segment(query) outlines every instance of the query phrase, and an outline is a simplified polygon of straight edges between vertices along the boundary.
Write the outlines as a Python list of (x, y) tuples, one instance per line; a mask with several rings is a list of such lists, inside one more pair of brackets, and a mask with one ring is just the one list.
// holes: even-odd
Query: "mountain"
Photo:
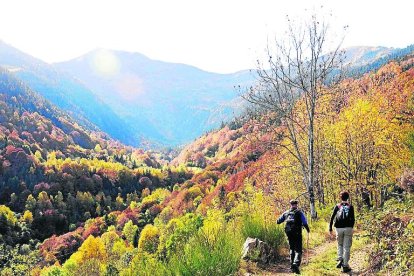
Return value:
[[(285, 211), (291, 198), (298, 198), (306, 216), (310, 211), (299, 163), (290, 143), (283, 143), (290, 130), (272, 116), (256, 117), (251, 120), (235, 120), (222, 128), (205, 134), (189, 145), (170, 163), (159, 163), (152, 153), (124, 146), (76, 124), (73, 120), (11, 74), (9, 70), (0, 71), (0, 205), (0, 236), (0, 275), (142, 275), (223, 275), (243, 274), (255, 267), (256, 252), (248, 263), (241, 260), (241, 248), (248, 237), (257, 238), (274, 248), (273, 257), (284, 260), (290, 258), (284, 255), (286, 246), (283, 228), (275, 223), (275, 217)], [(411, 275), (412, 269), (408, 256), (413, 256), (412, 240), (413, 234), (413, 182), (414, 128), (413, 123), (414, 59), (412, 54), (398, 61), (390, 62), (376, 71), (357, 78), (344, 80), (330, 93), (323, 93), (316, 109), (315, 141), (317, 184), (314, 188), (320, 220), (308, 220), (313, 233), (311, 244), (321, 243), (321, 262), (316, 268), (323, 275), (327, 270), (326, 261), (335, 259), (335, 245), (326, 234), (326, 222), (341, 190), (348, 190), (362, 220), (356, 220), (356, 228), (367, 234), (367, 238), (357, 239), (354, 250), (364, 250), (367, 261), (362, 270), (386, 275), (391, 269), (399, 275)], [(307, 137), (307, 128), (302, 119), (303, 98), (299, 98), (292, 112), (298, 125), (296, 137)], [(77, 140), (83, 132), (91, 142)], [(307, 148), (299, 142), (298, 150), (304, 154)], [(107, 62), (106, 72), (112, 72), (115, 67)], [(315, 271), (315, 266), (304, 266), (303, 271)], [(372, 248), (372, 240), (379, 242)]]
[[(183, 64), (171, 63), (150, 59), (142, 54), (102, 49), (97, 49), (79, 57), (62, 63), (57, 63), (56, 67), (76, 77), (90, 88), (124, 120), (135, 134), (139, 133), (150, 140), (166, 145), (178, 145), (187, 143), (204, 133), (218, 127), (222, 121), (227, 121), (240, 111), (242, 103), (234, 86), (249, 87), (254, 81), (254, 75), (248, 71), (242, 71), (232, 74), (220, 74), (203, 71), (195, 67)], [(365, 67), (400, 50), (395, 48), (358, 46), (345, 49), (346, 55), (345, 64), (351, 65), (352, 69)]]
[(365, 65), (371, 63), (376, 60), (388, 55), (396, 50), (395, 48), (381, 47), (382, 46), (377, 47), (365, 46), (355, 46), (344, 49), (345, 53), (345, 64), (350, 65), (353, 67), (357, 67)]
[(7, 44), (0, 41), (0, 65), (12, 73), (18, 78), (22, 80), (31, 88), (39, 93), (58, 107), (69, 113), (80, 124), (94, 130), (98, 128), (106, 132), (114, 138), (119, 140), (127, 144), (135, 145), (139, 145), (139, 137), (130, 132), (128, 126), (113, 111), (90, 90), (84, 85), (70, 76), (62, 73), (51, 65), (44, 62), (20, 51)]
[[(275, 218), (289, 207), (289, 199), (298, 198), (301, 202), (301, 208), (307, 217), (310, 211), (305, 195), (306, 188), (300, 177), (300, 164), (292, 153), (290, 144), (285, 147), (270, 146), (274, 141), (282, 140), (289, 130), (283, 127), (270, 127), (261, 121), (269, 118), (260, 118), (253, 121), (245, 121), (242, 125), (230, 124), (219, 130), (209, 132), (187, 146), (173, 162), (174, 167), (189, 167), (194, 173), (192, 178), (179, 185), (174, 185), (172, 190), (158, 189), (142, 194), (138, 202), (132, 202), (126, 209), (89, 220), (82, 226), (64, 235), (54, 236), (46, 240), (38, 247), (43, 259), (47, 260), (49, 267), (43, 268), (42, 273), (68, 274), (78, 270), (87, 275), (106, 267), (106, 272), (132, 275), (143, 274), (166, 275), (201, 275), (242, 274), (246, 271), (251, 271), (249, 264), (240, 263), (241, 248), (248, 237), (255, 237), (277, 249), (278, 255), (286, 247), (283, 228), (275, 224)], [(412, 56), (402, 62), (391, 62), (377, 71), (357, 79), (348, 79), (339, 85), (343, 93), (326, 93), (321, 100), (324, 104), (318, 107), (319, 115), (317, 125), (321, 131), (315, 138), (318, 154), (318, 174), (322, 176), (314, 190), (317, 195), (319, 221), (309, 220), (315, 238), (312, 242), (321, 242), (330, 248), (329, 253), (323, 255), (323, 264), (318, 270), (319, 274), (326, 274), (326, 259), (335, 259), (335, 245), (326, 234), (326, 222), (341, 190), (350, 190), (353, 205), (359, 208), (359, 214), (366, 219), (356, 220), (356, 227), (370, 234), (367, 239), (359, 239), (355, 250), (363, 249), (369, 261), (363, 268), (372, 269), (373, 273), (381, 271), (381, 259), (387, 259), (386, 273), (391, 266), (401, 275), (410, 274), (408, 270), (410, 264), (406, 256), (412, 256), (413, 249), (403, 245), (412, 241), (412, 211), (413, 196), (392, 192), (391, 188), (398, 187), (394, 181), (404, 174), (403, 187), (413, 187), (413, 173), (405, 169), (411, 164), (413, 139), (412, 108), (414, 66)], [(368, 189), (375, 209), (366, 208), (367, 202), (360, 194), (363, 189)], [(370, 247), (372, 237), (382, 241), (391, 251), (384, 251), (382, 246)], [(297, 128), (299, 136), (306, 135), (307, 128)], [(396, 262), (387, 261), (389, 254), (402, 261)], [(353, 171), (356, 165), (365, 167), (367, 171)], [(397, 199), (386, 201), (390, 194), (396, 195)], [(384, 212), (382, 217), (372, 216), (375, 212)], [(395, 208), (409, 211), (396, 214)], [(387, 229), (386, 239), (380, 229)], [(407, 143), (407, 134), (411, 135), (411, 141)], [(391, 236), (395, 239), (393, 243), (388, 242)], [(402, 227), (392, 227), (392, 223)], [(253, 260), (251, 266), (257, 267)], [(314, 271), (314, 266), (307, 268)]]
[[(87, 131), (83, 128), (75, 125), (74, 120), (69, 116), (57, 108), (37, 93), (32, 90), (6, 70), (0, 67), (0, 99), (3, 104), (0, 120), (0, 126), (2, 126), (2, 135), (8, 136), (7, 132), (12, 133), (14, 129), (17, 135), (19, 131), (13, 127), (20, 126), (22, 131), (28, 133), (32, 137), (25, 144), (39, 143), (43, 146), (38, 146), (38, 148), (48, 148), (47, 145), (54, 144), (53, 139), (61, 143), (75, 144), (86, 149), (90, 149), (96, 146), (90, 137), (91, 133)], [(43, 120), (50, 122), (44, 124), (51, 127), (46, 133), (41, 134), (44, 128), (28, 126), (28, 122), (31, 120), (23, 121), (24, 116), (32, 113), (34, 117), (39, 119), (38, 126), (42, 125)], [(64, 152), (69, 150), (67, 148), (54, 145), (49, 150), (60, 150)], [(61, 138), (52, 137), (51, 133), (55, 134)], [(16, 112), (16, 115), (11, 116), (9, 115)], [(20, 118), (23, 122), (17, 122)], [(32, 149), (34, 153), (37, 147)], [(12, 118), (17, 119), (14, 123)], [(16, 139), (19, 141), (25, 141), (23, 140)], [(61, 130), (57, 131), (58, 127)]]
[[(219, 126), (222, 121), (227, 121), (241, 110), (242, 102), (234, 86), (249, 87), (254, 81), (254, 75), (248, 71), (242, 71), (231, 74), (219, 74), (204, 71), (190, 65), (164, 62), (151, 59), (139, 53), (97, 49), (75, 59), (53, 65), (48, 64), (21, 52), (4, 43), (0, 43), (0, 64), (25, 82), (34, 90), (40, 93), (53, 103), (66, 111), (81, 124), (91, 129), (96, 126), (121, 142), (131, 145), (142, 145), (148, 140), (152, 146), (158, 145), (171, 146), (182, 145)], [(372, 69), (377, 69), (391, 59), (395, 59), (412, 48), (399, 49), (380, 47), (351, 47), (346, 49), (346, 58), (345, 63), (351, 65), (351, 75), (359, 75)]]
[[(79, 125), (65, 112), (59, 109), (6, 70), (0, 67), (0, 245), (0, 253), (4, 244), (29, 243), (29, 239), (42, 240), (54, 234), (62, 234), (68, 231), (70, 224), (79, 224), (92, 217), (98, 216), (123, 206), (120, 202), (115, 208), (116, 197), (135, 198), (145, 188), (171, 187), (177, 183), (181, 183), (192, 174), (185, 171), (172, 169), (161, 173), (161, 155), (127, 146), (109, 138), (105, 133), (92, 131)], [(22, 212), (26, 206), (31, 213), (30, 229), (17, 227), (13, 222), (10, 229), (4, 223), (2, 204), (6, 204), (14, 211)], [(4, 262), (0, 261), (0, 272)], [(106, 205), (96, 209), (98, 204)]]
[[(350, 48), (349, 55), (350, 56), (353, 54), (359, 53), (359, 61), (357, 58), (353, 58), (354, 62), (351, 67), (349, 71), (349, 75), (353, 77), (359, 77), (368, 72), (372, 72), (379, 69), (386, 64), (391, 61), (401, 61), (405, 59), (409, 56), (414, 52), (414, 43), (404, 48), (390, 48), (378, 47), (374, 48), (370, 47), (362, 47), (366, 50), (358, 51), (355, 49)], [(368, 48), (372, 51), (367, 51)]]
[(89, 87), (125, 121), (135, 133), (141, 133), (148, 138), (161, 144), (178, 145), (191, 141), (205, 132), (219, 126), (222, 121), (228, 119), (239, 111), (240, 103), (238, 92), (233, 86), (240, 85), (247, 85), (253, 82), (253, 76), (247, 71), (243, 71), (232, 74), (219, 74), (204, 71), (192, 66), (153, 60), (141, 54), (101, 49), (97, 49), (73, 60), (56, 64), (56, 67), (76, 77)]

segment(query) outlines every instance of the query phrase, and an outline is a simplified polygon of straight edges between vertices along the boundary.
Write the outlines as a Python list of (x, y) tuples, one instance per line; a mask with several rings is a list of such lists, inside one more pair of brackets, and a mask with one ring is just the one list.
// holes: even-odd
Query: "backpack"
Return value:
[(286, 223), (285, 227), (285, 231), (287, 234), (301, 231), (301, 220), (300, 216), (299, 209), (294, 209), (296, 210), (290, 210), (287, 212), (285, 221)]
[(340, 224), (346, 223), (349, 221), (350, 213), (350, 209), (351, 205), (346, 203), (347, 204), (341, 204), (343, 203), (338, 204), (339, 211), (336, 214), (336, 222)]

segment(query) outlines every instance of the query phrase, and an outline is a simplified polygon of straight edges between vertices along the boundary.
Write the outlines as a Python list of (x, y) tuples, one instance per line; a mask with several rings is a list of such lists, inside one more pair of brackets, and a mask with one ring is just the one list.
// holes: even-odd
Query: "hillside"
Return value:
[[(66, 111), (80, 124), (92, 130), (99, 129), (125, 144), (136, 146), (155, 147), (184, 145), (206, 132), (219, 127), (222, 121), (228, 121), (242, 110), (242, 101), (239, 97), (239, 91), (233, 87), (240, 85), (242, 88), (251, 86), (254, 80), (253, 72), (243, 71), (232, 74), (219, 74), (203, 71), (190, 65), (169, 63), (151, 59), (141, 54), (101, 49), (97, 49), (70, 61), (49, 65), (2, 42), (0, 42), (0, 64), (58, 107)], [(377, 69), (387, 61), (407, 54), (411, 48), (399, 49), (380, 47), (351, 47), (346, 50), (345, 64), (352, 64), (349, 74), (356, 75)]]
[[(16, 200), (17, 193), (6, 200), (7, 206), (1, 209), (5, 223), (1, 233), (9, 233), (7, 243), (16, 247), (2, 251), (12, 255), (5, 271), (16, 268), (21, 258), (26, 258), (26, 266), (21, 270), (33, 268), (32, 275), (64, 274), (167, 275), (192, 275), (196, 274), (227, 275), (249, 271), (259, 273), (278, 273), (284, 264), (276, 262), (285, 258), (285, 241), (283, 229), (274, 223), (275, 215), (285, 210), (288, 199), (298, 197), (303, 211), (309, 217), (309, 202), (302, 196), (305, 187), (297, 172), (299, 164), (288, 152), (289, 148), (275, 146), (283, 142), (285, 129), (283, 124), (270, 128), (267, 123), (274, 121), (270, 113), (267, 117), (246, 119), (229, 123), (219, 130), (207, 133), (189, 145), (170, 163), (161, 168), (155, 163), (141, 167), (133, 163), (135, 152), (121, 146), (111, 154), (111, 147), (102, 142), (92, 150), (83, 151), (88, 158), (60, 158), (57, 153), (52, 153), (43, 161), (33, 161), (42, 176), (42, 171), (48, 176), (34, 187), (33, 194)], [(353, 205), (357, 208), (357, 231), (359, 237), (368, 236), (376, 241), (370, 254), (363, 250), (366, 246), (367, 239), (356, 239), (354, 248), (356, 256), (369, 259), (365, 262), (352, 261), (355, 270), (373, 273), (395, 272), (401, 274), (412, 272), (411, 259), (404, 256), (412, 256), (411, 237), (412, 228), (411, 209), (403, 209), (412, 204), (413, 124), (414, 75), (413, 56), (409, 54), (398, 62), (392, 61), (376, 71), (356, 79), (346, 79), (334, 90), (342, 93), (326, 93), (317, 111), (316, 151), (319, 164), (325, 164), (318, 167), (318, 185), (315, 189), (319, 218), (311, 222), (312, 233), (310, 243), (317, 252), (312, 255), (312, 263), (302, 268), (306, 275), (318, 272), (336, 275), (334, 259), (335, 246), (325, 231), (330, 212), (337, 200), (337, 194), (345, 187), (350, 191)], [(253, 262), (240, 261), (240, 248), (249, 235), (265, 241), (275, 249), (276, 265), (256, 269)], [(55, 225), (48, 234), (57, 233), (39, 244), (38, 249), (22, 235), (18, 236), (9, 235), (13, 229), (36, 231), (40, 220), (42, 226)], [(369, 212), (361, 194), (362, 189), (368, 189), (373, 209)], [(7, 145), (2, 152), (3, 160), (10, 160), (9, 156), (16, 150)], [(301, 110), (302, 104), (300, 98), (294, 109)], [(44, 215), (61, 214), (52, 220)], [(9, 120), (13, 120), (12, 112), (7, 112)], [(68, 196), (77, 190), (75, 199)], [(385, 231), (386, 238), (378, 230)], [(86, 222), (73, 223), (79, 219)], [(14, 178), (7, 183), (16, 183)], [(397, 215), (393, 208), (400, 210)], [(18, 252), (31, 252), (25, 255)]]
[(94, 91), (107, 104), (137, 133), (141, 133), (149, 139), (167, 145), (180, 145), (191, 141), (203, 133), (219, 126), (223, 120), (227, 120), (237, 113), (241, 104), (238, 98), (238, 91), (233, 87), (238, 85), (249, 86), (253, 80), (253, 76), (247, 71), (238, 72), (233, 74), (219, 74), (207, 72), (188, 65), (163, 62), (151, 59), (141, 54), (101, 49), (97, 49), (75, 59), (65, 62), (56, 64), (57, 67), (75, 76)]
[[(65, 62), (55, 64), (58, 68), (76, 77), (91, 89), (122, 118), (135, 133), (141, 134), (151, 141), (157, 142), (162, 145), (173, 146), (182, 145), (191, 141), (208, 131), (219, 127), (222, 121), (227, 121), (240, 114), (242, 107), (242, 101), (239, 97), (238, 85), (244, 89), (252, 85), (255, 81), (254, 72), (242, 71), (231, 74), (219, 74), (203, 71), (190, 65), (170, 63), (151, 59), (139, 53), (134, 53), (103, 49), (97, 49), (79, 57)], [(362, 74), (372, 70), (376, 70), (390, 60), (396, 59), (410, 53), (411, 48), (398, 49), (382, 47), (369, 47), (357, 46), (344, 49), (345, 57), (344, 64), (350, 66), (349, 75)]]
[(166, 162), (161, 154), (126, 146), (110, 138), (104, 133), (89, 130), (79, 125), (66, 113), (60, 110), (20, 81), (6, 70), (0, 70), (0, 204), (7, 204), (14, 212), (21, 212), (30, 217), (30, 224), (16, 225), (9, 229), (7, 222), (0, 227), (0, 238), (6, 245), (13, 246), (17, 244), (26, 243), (32, 246), (54, 234), (62, 234), (80, 225), (87, 219), (124, 208), (124, 200), (128, 202), (139, 197), (144, 189), (148, 191), (160, 187), (171, 187), (173, 183), (181, 183), (192, 175), (187, 170), (171, 168), (166, 172), (161, 165)]
[(23, 81), (33, 90), (39, 93), (59, 108), (67, 112), (80, 124), (92, 130), (97, 130), (97, 128), (107, 133), (115, 139), (117, 139), (127, 144), (138, 146), (140, 143), (140, 136), (130, 132), (128, 127), (123, 120), (118, 117), (103, 101), (84, 85), (70, 76), (62, 73), (51, 65), (22, 52), (5, 43), (0, 41), (0, 65), (18, 78)]
[(403, 60), (414, 51), (414, 45), (410, 45), (404, 48), (396, 48), (396, 49), (380, 47), (352, 47), (346, 51), (348, 57), (345, 61), (350, 62), (352, 59), (353, 64), (348, 73), (348, 76), (359, 77), (366, 73), (378, 70), (380, 68), (386, 64), (391, 61), (399, 61)]
[(345, 64), (350, 65), (354, 67), (358, 67), (366, 65), (386, 56), (387, 56), (396, 51), (396, 49), (384, 47), (378, 47), (358, 46), (350, 47), (344, 49), (346, 57), (345, 58)]

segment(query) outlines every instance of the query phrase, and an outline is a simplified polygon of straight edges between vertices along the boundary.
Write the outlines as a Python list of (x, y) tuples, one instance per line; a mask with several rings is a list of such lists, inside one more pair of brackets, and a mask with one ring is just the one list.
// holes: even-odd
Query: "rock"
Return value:
[(257, 244), (259, 240), (256, 238), (252, 238), (248, 237), (245, 242), (243, 246), (242, 257), (242, 259), (249, 259), (249, 254), (250, 256), (252, 252), (257, 246)]
[(262, 263), (268, 263), (272, 260), (273, 260), (275, 256), (275, 252), (273, 248), (270, 247), (267, 243), (260, 240), (256, 238), (252, 238), (248, 237), (245, 242), (243, 246), (242, 259), (256, 261)]

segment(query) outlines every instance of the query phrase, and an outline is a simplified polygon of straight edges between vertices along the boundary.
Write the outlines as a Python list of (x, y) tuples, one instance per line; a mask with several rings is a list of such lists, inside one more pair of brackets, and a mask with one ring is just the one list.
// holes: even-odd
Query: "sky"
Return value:
[(307, 0), (207, 0), (131, 0), (101, 1), (89, 0), (0, 0), (0, 40), (47, 62), (57, 62), (71, 59), (97, 48), (115, 49), (141, 53), (153, 59), (189, 64), (211, 72), (228, 73), (255, 67), (255, 61), (262, 57), (269, 38), (282, 34), (286, 24), (286, 15), (295, 18), (300, 18), (312, 11), (323, 11), (333, 15), (330, 21), (331, 30), (342, 30), (342, 26), (349, 25), (343, 46), (369, 46), (404, 47), (414, 43), (414, 32), (412, 28), (412, 19), (414, 8), (414, 2), (406, 0), (380, 1), (363, 0), (319, 0), (315, 1)]

